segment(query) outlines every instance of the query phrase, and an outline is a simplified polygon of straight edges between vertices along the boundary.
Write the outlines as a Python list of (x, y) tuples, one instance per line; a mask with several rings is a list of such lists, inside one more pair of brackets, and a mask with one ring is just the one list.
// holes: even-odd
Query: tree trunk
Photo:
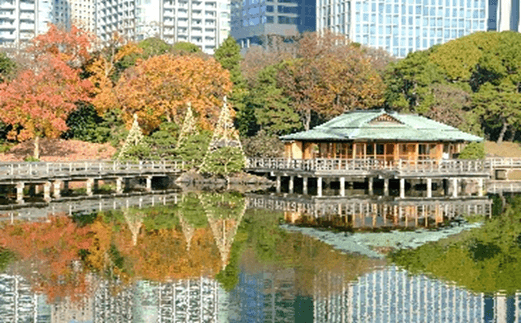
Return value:
[(304, 119), (304, 127), (307, 132), (310, 128), (311, 116), (311, 109), (307, 109), (305, 112)]
[(37, 160), (39, 160), (40, 155), (39, 154), (39, 136), (36, 136), (34, 140), (34, 155), (33, 157)]
[(508, 126), (508, 125), (504, 120), (503, 123), (501, 131), (499, 135), (499, 137), (497, 141), (497, 144), (500, 145), (502, 144), (504, 136), (507, 130)]

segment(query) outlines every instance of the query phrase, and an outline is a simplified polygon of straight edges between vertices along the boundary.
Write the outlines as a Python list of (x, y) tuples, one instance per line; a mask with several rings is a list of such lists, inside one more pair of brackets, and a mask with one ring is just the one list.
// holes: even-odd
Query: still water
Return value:
[[(521, 199), (510, 198), (506, 206), (486, 198), (459, 200), (430, 199), (386, 200), (365, 196), (341, 198), (198, 192), (190, 193), (98, 200), (75, 201), (10, 211), (1, 211), (0, 251), (0, 322), (317, 322), (521, 322)], [(461, 214), (473, 214), (472, 219), (463, 220)]]

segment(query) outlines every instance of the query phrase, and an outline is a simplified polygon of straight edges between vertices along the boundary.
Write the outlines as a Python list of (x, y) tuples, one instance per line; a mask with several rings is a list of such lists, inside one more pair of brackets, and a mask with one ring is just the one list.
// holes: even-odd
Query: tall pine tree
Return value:
[(233, 83), (233, 89), (231, 94), (229, 97), (229, 101), (236, 112), (236, 118), (235, 125), (242, 135), (250, 134), (254, 134), (256, 125), (256, 122), (252, 107), (248, 103), (249, 92), (246, 83), (245, 79), (242, 74), (240, 66), (242, 59), (240, 52), (240, 47), (232, 36), (229, 36), (220, 46), (215, 52), (214, 57), (222, 66), (230, 72), (230, 79)]

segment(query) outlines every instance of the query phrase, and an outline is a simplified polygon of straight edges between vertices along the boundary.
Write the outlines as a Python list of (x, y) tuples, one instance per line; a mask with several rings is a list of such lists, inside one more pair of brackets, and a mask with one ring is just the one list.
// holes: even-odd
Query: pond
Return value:
[(127, 199), (77, 200), (54, 205), (22, 208), (15, 211), (1, 211), (0, 251), (0, 322), (521, 322), (521, 198), (509, 197), (504, 206), (487, 198), (458, 199), (384, 199), (367, 196), (336, 198), (320, 198), (294, 195), (188, 192), (154, 196), (132, 196)]

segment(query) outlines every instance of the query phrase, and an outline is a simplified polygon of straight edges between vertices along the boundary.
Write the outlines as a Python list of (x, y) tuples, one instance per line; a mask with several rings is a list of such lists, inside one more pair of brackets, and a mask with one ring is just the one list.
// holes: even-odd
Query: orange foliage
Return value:
[(202, 127), (211, 129), (217, 121), (223, 96), (230, 93), (232, 84), (229, 78), (229, 72), (213, 59), (206, 60), (195, 56), (173, 56), (168, 54), (154, 57), (137, 63), (135, 67), (128, 69), (122, 76), (111, 94), (103, 97), (95, 101), (98, 111), (102, 113), (112, 108), (120, 108), (123, 112), (123, 117), (130, 126), (133, 114), (137, 113), (143, 130), (147, 133), (158, 127), (164, 117), (177, 123), (181, 123), (187, 103), (191, 102), (192, 108), (199, 117)]
[(78, 265), (80, 260), (79, 253), (81, 249), (89, 249), (92, 244), (92, 238), (88, 228), (78, 228), (69, 217), (54, 217), (45, 223), (24, 223), (4, 226), (0, 232), (0, 246), (15, 252), (21, 261), (29, 262), (38, 266), (37, 274), (30, 272), (28, 277), (35, 289), (43, 292), (52, 300), (58, 297), (79, 297), (87, 291), (88, 283), (85, 276), (85, 271)]

